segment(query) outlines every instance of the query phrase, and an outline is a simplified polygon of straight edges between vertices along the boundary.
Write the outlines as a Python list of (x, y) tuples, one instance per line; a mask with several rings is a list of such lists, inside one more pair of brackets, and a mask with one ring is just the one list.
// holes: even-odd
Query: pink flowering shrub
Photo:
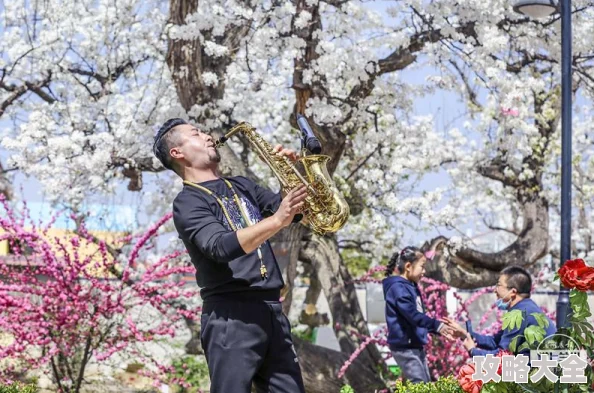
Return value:
[[(46, 226), (35, 225), (28, 219), (26, 211), (20, 219), (2, 198), (4, 214), (0, 214), (0, 239), (9, 241), (14, 256), (0, 258), (0, 335), (4, 343), (0, 348), (0, 382), (9, 383), (16, 373), (30, 369), (43, 371), (51, 374), (60, 392), (80, 392), (86, 368), (90, 361), (102, 362), (124, 349), (140, 357), (140, 353), (135, 351), (135, 344), (174, 336), (181, 320), (199, 315), (199, 309), (187, 306), (186, 299), (199, 296), (195, 288), (184, 288), (184, 281), (174, 280), (176, 275), (193, 272), (195, 268), (180, 264), (178, 252), (164, 256), (141, 273), (134, 271), (134, 266), (151, 239), (155, 238), (160, 227), (171, 218), (170, 214), (163, 217), (135, 242), (128, 256), (120, 254), (124, 243), (116, 246), (95, 239), (82, 225), (76, 235), (51, 238), (48, 231), (52, 223)], [(145, 373), (157, 378), (166, 378), (169, 367), (155, 364), (154, 371)], [(149, 305), (159, 317), (150, 320), (142, 320), (141, 306), (145, 311)], [(97, 251), (89, 254), (89, 246), (94, 246)], [(151, 359), (138, 359), (149, 364)], [(133, 241), (131, 236), (124, 241)]]
[[(449, 341), (440, 336), (430, 335), (426, 349), (428, 362), (432, 375), (436, 379), (440, 376), (447, 376), (456, 373), (461, 366), (468, 358), (467, 352), (461, 344), (461, 342), (455, 342)], [(423, 278), (420, 287), (427, 314), (431, 317), (438, 319), (449, 316), (447, 311), (446, 302), (446, 294), (450, 286), (435, 280)], [(485, 287), (483, 290), (479, 291), (477, 296), (466, 301), (459, 299), (458, 308), (454, 316), (457, 320), (460, 315), (465, 313), (471, 303), (481, 295), (490, 289)]]

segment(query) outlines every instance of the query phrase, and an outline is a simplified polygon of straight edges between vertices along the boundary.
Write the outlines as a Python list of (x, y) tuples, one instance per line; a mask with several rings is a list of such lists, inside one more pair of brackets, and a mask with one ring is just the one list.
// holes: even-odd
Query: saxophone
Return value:
[(330, 156), (317, 154), (305, 155), (307, 150), (303, 149), (302, 154), (296, 164), (304, 169), (301, 173), (287, 157), (277, 155), (270, 144), (263, 139), (249, 123), (241, 122), (232, 128), (223, 136), (215, 141), (215, 148), (219, 148), (233, 135), (240, 132), (247, 138), (256, 154), (269, 166), (279, 181), (283, 192), (287, 193), (294, 188), (303, 185), (307, 187), (307, 196), (305, 200), (303, 212), (311, 229), (318, 234), (334, 233), (344, 226), (350, 215), (349, 206), (337, 189), (327, 170), (327, 163), (330, 159)]

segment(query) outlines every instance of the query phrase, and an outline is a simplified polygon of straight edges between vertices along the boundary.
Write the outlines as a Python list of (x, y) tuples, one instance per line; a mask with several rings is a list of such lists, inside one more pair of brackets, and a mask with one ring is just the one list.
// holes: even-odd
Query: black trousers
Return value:
[(201, 322), (201, 340), (208, 365), (211, 383), (210, 393), (250, 393), (253, 381), (257, 393), (305, 393), (301, 372), (291, 337), (289, 320), (282, 312), (281, 302), (221, 301), (215, 302), (205, 302)]

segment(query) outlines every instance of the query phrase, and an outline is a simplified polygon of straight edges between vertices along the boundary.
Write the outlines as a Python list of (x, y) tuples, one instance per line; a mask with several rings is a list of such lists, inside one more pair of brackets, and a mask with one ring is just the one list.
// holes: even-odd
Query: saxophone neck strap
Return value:
[[(208, 188), (196, 183), (188, 181), (189, 180), (185, 180), (184, 179), (183, 184), (199, 189), (216, 198), (217, 198), (216, 194)], [(233, 188), (231, 183), (225, 178), (219, 178), (224, 181), (235, 197), (236, 193)]]
[[(221, 198), (214, 192), (206, 187), (186, 180), (184, 180), (183, 183), (188, 186), (196, 188), (202, 191), (215, 198), (215, 199), (221, 208), (227, 220), (233, 231), (237, 231), (239, 228), (233, 222), (230, 215), (228, 210), (223, 202), (223, 198), (226, 200), (229, 198), (225, 197)], [(230, 181), (225, 178), (221, 178), (225, 183), (233, 195), (233, 199), (242, 217), (243, 224), (242, 227), (246, 227), (250, 225), (250, 220), (248, 215), (246, 211)]]
[[(182, 182), (187, 186), (193, 187), (202, 191), (215, 198), (222, 210), (228, 223), (233, 231), (240, 229), (236, 226), (231, 218), (230, 214), (223, 201), (222, 198), (217, 195), (211, 190), (199, 184), (198, 184), (185, 180)], [(246, 212), (236, 192), (232, 186), (231, 182), (224, 178), (221, 178), (233, 194), (233, 199), (243, 219), (244, 228), (250, 225), (250, 221)], [(261, 245), (257, 249), (257, 254), (260, 261), (260, 273), (263, 280), (268, 278), (266, 266), (263, 261), (263, 256), (261, 250)]]

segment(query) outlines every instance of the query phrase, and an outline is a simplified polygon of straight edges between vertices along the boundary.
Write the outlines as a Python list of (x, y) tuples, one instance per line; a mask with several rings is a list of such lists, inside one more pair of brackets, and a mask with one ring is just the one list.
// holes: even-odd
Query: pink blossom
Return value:
[(516, 108), (506, 108), (502, 107), (501, 110), (501, 114), (505, 116), (509, 116), (516, 117), (519, 115), (519, 110)]
[[(193, 273), (195, 268), (176, 262), (182, 253), (176, 252), (161, 258), (143, 273), (131, 269), (137, 259), (143, 257), (148, 241), (156, 236), (159, 228), (170, 219), (170, 214), (162, 218), (141, 236), (123, 265), (111, 255), (105, 242), (99, 242), (97, 254), (83, 258), (81, 250), (95, 240), (84, 226), (84, 220), (80, 222), (80, 230), (77, 236), (48, 239), (48, 227), (30, 224), (26, 213), (13, 211), (0, 195), (0, 202), (5, 211), (0, 217), (1, 238), (15, 244), (16, 255), (0, 259), (0, 329), (14, 338), (12, 342), (0, 348), (0, 363), (27, 364), (32, 368), (47, 370), (45, 366), (52, 362), (63, 362), (83, 355), (86, 347), (87, 357), (101, 362), (124, 350), (134, 352), (135, 344), (175, 335), (184, 317), (194, 317), (200, 313), (200, 307), (181, 307), (184, 299), (199, 296), (195, 286), (187, 287), (174, 278), (180, 274)], [(76, 390), (76, 381), (65, 380), (64, 368), (53, 368), (54, 380), (59, 381), (58, 391), (72, 392)], [(137, 314), (129, 310), (150, 304), (162, 316), (144, 324)], [(5, 367), (0, 372), (0, 383), (10, 380), (17, 370), (13, 367)], [(164, 380), (171, 371), (163, 366), (158, 373), (148, 373), (157, 380)], [(21, 247), (26, 246), (33, 251), (28, 255), (23, 255), (16, 243), (17, 239)], [(137, 352), (136, 357), (147, 364), (156, 364)], [(73, 362), (67, 367), (79, 367), (79, 363)], [(79, 375), (79, 369), (74, 369), (72, 375)]]

